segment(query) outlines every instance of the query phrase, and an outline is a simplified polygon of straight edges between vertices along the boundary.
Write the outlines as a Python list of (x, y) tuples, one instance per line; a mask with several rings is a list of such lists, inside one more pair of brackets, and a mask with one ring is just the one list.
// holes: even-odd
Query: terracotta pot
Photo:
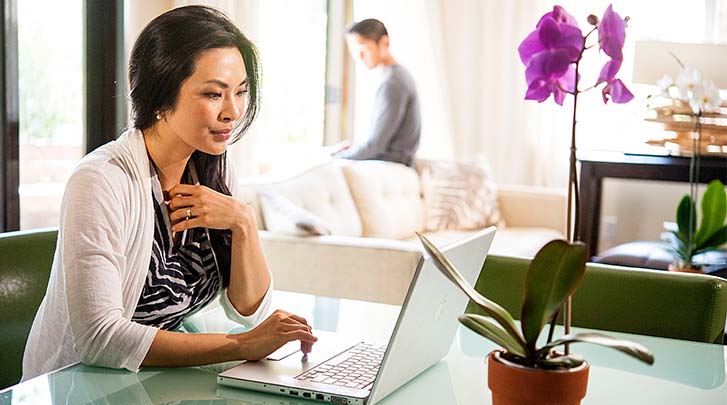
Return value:
[(680, 267), (675, 264), (671, 263), (668, 267), (668, 270), (672, 272), (682, 272), (689, 273), (704, 274), (704, 272), (700, 268), (688, 267), (690, 268), (684, 267)]
[(579, 405), (586, 394), (589, 370), (589, 364), (585, 362), (576, 368), (565, 370), (543, 370), (530, 368), (513, 363), (501, 358), (502, 350), (495, 350), (488, 355), (488, 385), (492, 392), (493, 405), (524, 405), (529, 404), (552, 405)]

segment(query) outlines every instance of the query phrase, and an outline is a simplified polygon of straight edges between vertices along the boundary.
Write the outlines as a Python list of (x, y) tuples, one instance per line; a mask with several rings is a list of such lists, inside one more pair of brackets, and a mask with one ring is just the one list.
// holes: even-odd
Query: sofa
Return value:
[[(242, 196), (255, 210), (264, 252), (275, 277), (276, 289), (394, 304), (401, 304), (422, 251), (415, 232), (422, 232), (436, 244), (446, 244), (490, 225), (486, 224), (474, 229), (455, 229), (435, 230), (427, 229), (427, 194), (419, 170), (391, 162), (333, 160), (286, 178), (263, 177), (243, 180), (239, 185)], [(498, 186), (493, 203), (499, 212), (495, 219), (498, 230), (490, 252), (497, 255), (531, 257), (548, 241), (562, 237), (565, 226), (565, 193), (559, 190)], [(302, 211), (309, 221), (302, 226), (296, 217)], [(271, 201), (271, 197), (285, 202), (280, 216), (279, 201)]]

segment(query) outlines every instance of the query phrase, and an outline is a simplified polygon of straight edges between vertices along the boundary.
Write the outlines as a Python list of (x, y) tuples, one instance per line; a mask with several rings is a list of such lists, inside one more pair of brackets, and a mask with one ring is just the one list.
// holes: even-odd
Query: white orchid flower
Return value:
[(699, 90), (697, 88), (701, 86), (702, 82), (701, 75), (698, 70), (687, 65), (680, 73), (676, 80), (676, 84), (680, 92), (681, 100), (688, 101), (693, 98), (694, 92)]
[(704, 80), (702, 84), (695, 89), (689, 102), (694, 113), (705, 112), (714, 112), (718, 110), (722, 102), (719, 89), (711, 80)]
[(663, 77), (657, 81), (656, 84), (660, 90), (660, 95), (668, 97), (669, 95), (669, 91), (670, 87), (674, 85), (674, 81), (672, 77), (670, 75), (666, 74)]

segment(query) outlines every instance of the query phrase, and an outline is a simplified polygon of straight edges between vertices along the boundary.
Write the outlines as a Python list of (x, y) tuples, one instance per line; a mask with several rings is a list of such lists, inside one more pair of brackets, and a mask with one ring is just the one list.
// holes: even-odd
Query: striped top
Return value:
[[(150, 161), (152, 177), (152, 192), (154, 200), (155, 225), (151, 259), (147, 276), (132, 320), (141, 324), (153, 326), (166, 330), (173, 330), (180, 327), (185, 317), (209, 302), (215, 297), (220, 288), (220, 277), (216, 267), (215, 258), (206, 229), (200, 228), (187, 230), (185, 245), (181, 245), (181, 235), (177, 235), (176, 241), (172, 234), (168, 208), (164, 201), (164, 197), (156, 169)], [(182, 183), (194, 184), (194, 167), (190, 164), (182, 177)]]

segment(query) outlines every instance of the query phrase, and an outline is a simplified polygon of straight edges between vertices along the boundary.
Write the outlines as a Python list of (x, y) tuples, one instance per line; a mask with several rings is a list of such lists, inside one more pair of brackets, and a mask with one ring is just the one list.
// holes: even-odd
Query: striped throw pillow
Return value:
[(440, 160), (424, 160), (420, 159), (415, 162), (415, 167), (419, 173), (425, 206), (425, 230), (430, 232), (446, 230), (468, 230), (479, 229), (492, 225), (500, 227), (505, 225), (499, 210), (497, 196), (497, 189), (494, 181), (490, 179), (486, 169), (480, 165), (471, 163)]

